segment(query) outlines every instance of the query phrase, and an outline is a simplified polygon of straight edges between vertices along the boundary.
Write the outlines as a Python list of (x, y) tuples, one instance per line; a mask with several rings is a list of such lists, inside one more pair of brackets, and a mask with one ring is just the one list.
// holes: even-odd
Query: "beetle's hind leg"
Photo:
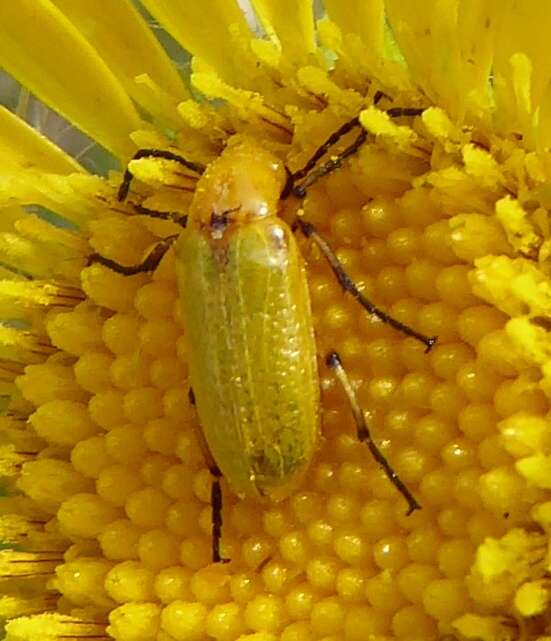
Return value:
[[(201, 430), (197, 429), (195, 432), (212, 479), (211, 490), (211, 513), (212, 535), (212, 561), (215, 563), (227, 563), (231, 560), (221, 556), (220, 545), (222, 533), (223, 519), (223, 495), (220, 481), (222, 477), (222, 473), (214, 461), (209, 449), (207, 443)], [(190, 387), (188, 393), (189, 403), (195, 407), (195, 396), (192, 388)]]
[(406, 500), (408, 504), (407, 515), (411, 514), (415, 510), (421, 509), (421, 506), (390, 464), (386, 458), (371, 438), (370, 432), (363, 412), (359, 404), (353, 387), (337, 352), (333, 351), (326, 356), (326, 364), (334, 371), (337, 378), (341, 384), (348, 399), (354, 418), (356, 424), (358, 440), (365, 443), (373, 457), (383, 470), (389, 479)]
[(222, 474), (216, 465), (208, 468), (212, 478), (211, 493), (211, 502), (212, 544), (212, 559), (214, 563), (227, 563), (231, 560), (221, 556), (220, 547), (222, 532), (223, 519), (222, 515), (223, 501), (223, 495), (220, 481)]
[(362, 294), (355, 283), (345, 270), (335, 253), (331, 248), (329, 244), (315, 229), (313, 225), (297, 218), (295, 223), (306, 237), (312, 239), (321, 251), (329, 264), (340, 285), (345, 291), (350, 293), (367, 312), (376, 316), (384, 322), (403, 334), (407, 336), (412, 337), (421, 342), (425, 345), (425, 352), (429, 352), (437, 341), (437, 337), (429, 337), (417, 331), (386, 313), (375, 305)]
[(128, 276), (146, 272), (151, 272), (155, 270), (168, 250), (179, 236), (177, 235), (172, 235), (158, 242), (148, 254), (142, 262), (134, 265), (122, 265), (97, 253), (91, 254), (88, 258), (88, 265), (95, 264), (100, 264), (117, 273)]

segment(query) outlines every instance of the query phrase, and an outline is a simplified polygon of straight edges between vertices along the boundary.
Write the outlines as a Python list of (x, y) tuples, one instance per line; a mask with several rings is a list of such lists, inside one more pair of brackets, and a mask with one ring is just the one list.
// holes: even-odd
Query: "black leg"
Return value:
[(372, 439), (366, 422), (364, 414), (358, 403), (356, 395), (337, 352), (330, 352), (326, 358), (326, 363), (335, 373), (344, 390), (347, 397), (353, 414), (357, 429), (358, 441), (365, 442), (372, 456), (381, 467), (389, 479), (406, 500), (408, 504), (408, 515), (416, 510), (421, 509), (420, 505), (381, 452)]
[(355, 128), (361, 126), (358, 117), (356, 117), (345, 123), (338, 129), (330, 135), (307, 162), (303, 168), (291, 174), (293, 182), (294, 183), (303, 178), (314, 168), (317, 163), (330, 149), (336, 143), (345, 135)]
[(299, 198), (304, 198), (306, 195), (306, 189), (323, 177), (331, 173), (342, 165), (343, 160), (356, 153), (359, 148), (363, 145), (367, 138), (368, 134), (366, 130), (362, 129), (360, 133), (351, 145), (348, 146), (342, 153), (326, 162), (317, 169), (309, 174), (304, 182), (300, 185), (296, 185), (292, 187), (292, 194)]
[[(196, 432), (201, 450), (202, 450), (212, 478), (211, 493), (212, 554), (212, 559), (214, 563), (227, 563), (231, 560), (222, 557), (220, 551), (220, 544), (222, 532), (223, 519), (222, 515), (223, 499), (222, 491), (220, 481), (222, 474), (215, 462), (211, 454), (203, 434), (199, 427)], [(191, 386), (188, 391), (188, 398), (191, 405), (195, 407), (195, 395)]]
[(325, 239), (323, 239), (311, 224), (297, 218), (296, 223), (307, 238), (311, 238), (317, 245), (328, 262), (332, 270), (343, 289), (351, 294), (368, 313), (376, 316), (384, 322), (407, 336), (415, 338), (425, 345), (425, 352), (429, 352), (437, 341), (437, 337), (429, 337), (422, 334), (413, 329), (389, 315), (369, 301), (359, 290), (357, 286), (354, 282), (348, 275), (332, 249)]
[[(168, 150), (154, 149), (139, 149), (134, 155), (131, 160), (135, 160), (148, 157), (161, 158), (174, 161), (179, 163), (185, 167), (196, 173), (201, 174), (205, 171), (205, 167), (201, 164), (189, 161), (182, 156)], [(124, 173), (122, 182), (119, 188), (117, 199), (122, 202), (127, 197), (133, 175), (127, 167)]]
[(117, 273), (128, 276), (140, 273), (154, 271), (157, 267), (165, 254), (178, 237), (178, 235), (174, 235), (166, 238), (157, 243), (143, 261), (138, 264), (128, 266), (122, 265), (110, 259), (104, 257), (97, 253), (91, 254), (88, 258), (88, 264), (100, 264), (108, 268)]
[(220, 470), (215, 466), (209, 469), (212, 476), (211, 497), (212, 523), (212, 559), (214, 563), (227, 563), (231, 560), (222, 557), (220, 551), (220, 543), (221, 539), (223, 522), (222, 513), (223, 502), (222, 491), (220, 482), (221, 474)]
[[(304, 198), (306, 194), (306, 188), (321, 178), (338, 168), (346, 158), (355, 153), (367, 139), (368, 132), (363, 130), (353, 143), (340, 154), (327, 162), (309, 176), (310, 172), (314, 169), (318, 161), (344, 136), (357, 127), (361, 127), (359, 117), (355, 117), (345, 123), (328, 137), (300, 170), (292, 173), (287, 170), (287, 180), (280, 197), (283, 199), (292, 194), (299, 198)], [(416, 116), (423, 113), (424, 108), (393, 107), (385, 111), (392, 118), (408, 116)], [(375, 105), (385, 95), (378, 91), (374, 101)], [(300, 186), (295, 183), (308, 176), (307, 180)]]

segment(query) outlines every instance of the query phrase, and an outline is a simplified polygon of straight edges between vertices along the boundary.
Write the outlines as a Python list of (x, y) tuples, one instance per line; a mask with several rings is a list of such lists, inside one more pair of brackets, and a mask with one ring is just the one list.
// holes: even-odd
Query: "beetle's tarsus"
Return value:
[(211, 497), (212, 521), (212, 559), (214, 563), (227, 563), (231, 560), (221, 556), (220, 550), (220, 546), (222, 531), (223, 520), (222, 513), (223, 502), (222, 491), (220, 482), (221, 474), (220, 470), (215, 466), (209, 470), (212, 476)]

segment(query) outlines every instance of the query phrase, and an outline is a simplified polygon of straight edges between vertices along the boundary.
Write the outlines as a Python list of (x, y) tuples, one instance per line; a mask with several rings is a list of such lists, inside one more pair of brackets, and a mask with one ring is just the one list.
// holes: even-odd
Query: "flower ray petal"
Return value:
[(354, 0), (346, 2), (339, 0), (325, 0), (325, 7), (330, 18), (340, 29), (343, 35), (349, 33), (356, 34), (369, 48), (372, 55), (382, 55), (384, 42), (384, 7), (383, 0), (377, 0), (369, 2), (362, 0)]
[[(521, 3), (513, 3), (509, 10), (503, 12), (503, 16), (496, 26), (495, 49), (496, 97), (498, 105), (499, 123), (503, 129), (506, 125), (509, 131), (515, 126), (527, 137), (532, 145), (544, 148), (551, 144), (551, 127), (550, 110), (551, 98), (549, 87), (551, 72), (548, 62), (549, 55), (547, 43), (551, 27), (551, 18), (548, 5), (531, 0), (525, 0)], [(540, 113), (536, 115), (539, 107)]]
[(247, 36), (251, 35), (242, 11), (234, 0), (208, 0), (198, 3), (193, 0), (182, 0), (168, 3), (163, 0), (143, 0), (142, 4), (185, 49), (204, 60), (210, 65), (226, 80), (240, 84), (243, 74), (236, 63), (234, 33)]
[(189, 98), (189, 94), (176, 68), (140, 14), (128, 0), (120, 0), (110, 5), (107, 12), (104, 4), (91, 0), (75, 2), (71, 0), (53, 0), (54, 3), (98, 52), (128, 93), (138, 102), (143, 105), (144, 101), (136, 77), (146, 73), (159, 87), (179, 101)]
[(54, 173), (65, 174), (83, 171), (78, 162), (71, 157), (31, 126), (4, 107), (0, 105), (0, 129), (2, 133), (0, 140), (0, 166), (5, 167), (11, 165), (22, 167), (31, 167)]
[(60, 11), (48, 0), (22, 0), (16, 3), (0, 2), (0, 21), (1, 27), (0, 48), (0, 58), (5, 69), (43, 101), (115, 154), (121, 156), (131, 153), (132, 147), (128, 134), (140, 126), (140, 119), (129, 98), (115, 77), (92, 47)]
[(313, 12), (311, 0), (252, 0), (253, 5), (268, 36), (272, 39), (278, 39), (283, 53), (289, 60), (293, 60), (295, 64), (305, 60), (309, 55), (315, 53), (316, 49)]
[(492, 18), (498, 9), (494, 7), (494, 2), (480, 3), (470, 0), (459, 4), (453, 0), (424, 0), (418, 3), (404, 3), (397, 0), (386, 0), (388, 17), (397, 41), (404, 54), (413, 77), (432, 100), (459, 120), (463, 120), (468, 111), (477, 112), (487, 104), (489, 88), (488, 79), (493, 50), (491, 38), (488, 33)]

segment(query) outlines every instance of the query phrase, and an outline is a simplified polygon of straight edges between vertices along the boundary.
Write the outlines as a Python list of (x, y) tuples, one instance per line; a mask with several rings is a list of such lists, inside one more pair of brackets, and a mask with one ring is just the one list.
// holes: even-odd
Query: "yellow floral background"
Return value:
[[(431, 352), (370, 316), (342, 292), (316, 247), (298, 237), (306, 263), (319, 353), (339, 350), (377, 442), (424, 508), (406, 517), (405, 502), (357, 440), (346, 397), (320, 359), (324, 440), (299, 491), (279, 504), (237, 499), (226, 485), (222, 550), (232, 563), (211, 564), (210, 477), (195, 436), (196, 419), (189, 403), (185, 328), (181, 325), (173, 252), (169, 252), (155, 273), (124, 277), (86, 260), (93, 251), (124, 264), (138, 263), (157, 240), (179, 230), (174, 223), (140, 216), (135, 204), (185, 215), (193, 194), (195, 176), (169, 160), (147, 159), (132, 162), (134, 181), (128, 204), (116, 201), (122, 171), (96, 176), (6, 108), (0, 108), (0, 385), (4, 409), (0, 419), (0, 471), (6, 496), (0, 503), (0, 608), (8, 641), (114, 638), (119, 641), (428, 641), (440, 639), (525, 640), (551, 638), (548, 533), (551, 522), (550, 330), (551, 74), (548, 47), (551, 17), (545, 2), (530, 0), (327, 0), (316, 18), (310, 0), (251, 0), (258, 29), (253, 29), (235, 0), (142, 0), (143, 7), (192, 58), (190, 73), (181, 73), (140, 11), (128, 0), (21, 0), (0, 3), (0, 59), (5, 69), (30, 92), (120, 161), (122, 169), (139, 147), (170, 149), (200, 163), (210, 163), (234, 134), (251, 135), (296, 171), (340, 125), (357, 115), (370, 136), (356, 155), (308, 190), (303, 218), (316, 225), (366, 295), (396, 318), (440, 341)], [(382, 111), (391, 107), (424, 107), (419, 117), (391, 119)], [(347, 137), (331, 153), (338, 153), (351, 141)]]

